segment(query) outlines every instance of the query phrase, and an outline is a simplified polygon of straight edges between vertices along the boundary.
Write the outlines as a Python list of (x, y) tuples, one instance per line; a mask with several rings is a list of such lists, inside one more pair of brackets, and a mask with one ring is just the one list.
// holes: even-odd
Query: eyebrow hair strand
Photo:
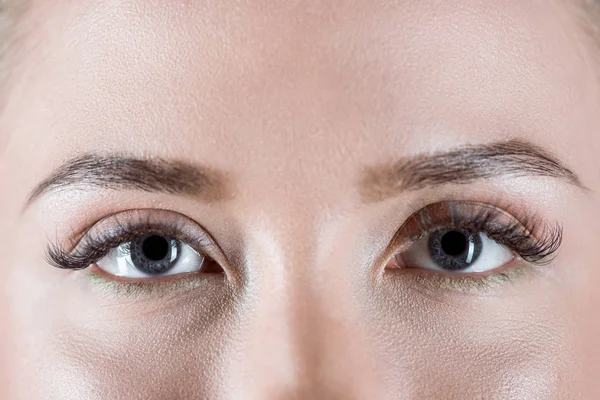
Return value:
[(93, 187), (112, 190), (135, 190), (195, 196), (201, 196), (207, 201), (214, 201), (223, 199), (226, 195), (224, 174), (207, 168), (195, 166), (181, 161), (168, 161), (160, 158), (150, 159), (140, 159), (115, 155), (84, 154), (68, 161), (54, 172), (34, 189), (28, 198), (27, 206), (48, 191), (60, 190), (69, 187)]
[(468, 146), (450, 151), (405, 158), (394, 163), (367, 168), (361, 178), (360, 183), (361, 196), (365, 202), (376, 202), (395, 195), (403, 191), (409, 191), (449, 184), (469, 184), (476, 180), (486, 179), (506, 175), (515, 177), (532, 176), (548, 177), (561, 179), (581, 188), (585, 189), (577, 175), (546, 150), (525, 140), (514, 139), (509, 141), (480, 145)]

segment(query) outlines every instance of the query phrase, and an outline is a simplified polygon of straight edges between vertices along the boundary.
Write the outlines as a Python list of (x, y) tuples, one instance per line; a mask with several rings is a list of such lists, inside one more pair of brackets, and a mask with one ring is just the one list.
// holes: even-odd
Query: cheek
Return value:
[(226, 333), (236, 330), (233, 324), (234, 314), (233, 295), (225, 289), (215, 286), (196, 289), (186, 294), (155, 296), (149, 299), (137, 299), (133, 296), (115, 299), (108, 293), (100, 294), (76, 278), (64, 278), (59, 291), (54, 291), (50, 288), (38, 288), (39, 296), (23, 300), (17, 305), (11, 322), (12, 330), (10, 340), (20, 352), (12, 358), (15, 370), (12, 374), (16, 393), (27, 394), (26, 398), (86, 398), (125, 398), (133, 393), (142, 398), (194, 398), (199, 393), (215, 399), (222, 389), (219, 385), (220, 377), (224, 375), (223, 355), (227, 348)]
[(598, 247), (598, 224), (599, 218), (596, 210), (600, 210), (600, 199), (590, 199), (588, 208), (571, 208), (568, 217), (573, 223), (570, 230), (565, 232), (566, 239), (562, 251), (565, 257), (568, 255), (569, 261), (564, 267), (556, 270), (557, 275), (556, 279), (561, 285), (560, 294), (565, 305), (569, 310), (569, 316), (562, 321), (574, 334), (573, 343), (578, 353), (577, 360), (582, 370), (577, 380), (581, 393), (590, 393), (590, 398), (597, 398), (600, 394), (600, 385), (598, 385), (598, 372), (600, 368), (600, 348), (597, 341), (600, 336), (600, 321), (598, 309), (600, 302), (600, 293), (598, 289), (600, 282), (600, 265)]
[[(373, 350), (383, 367), (386, 384), (394, 393), (411, 393), (417, 398), (472, 398), (500, 396), (514, 398), (552, 398), (558, 393), (568, 393), (575, 388), (567, 385), (577, 373), (571, 368), (576, 353), (573, 345), (575, 330), (563, 322), (569, 320), (568, 308), (552, 292), (552, 286), (529, 281), (519, 288), (502, 288), (503, 293), (498, 295), (469, 296), (453, 293), (444, 295), (403, 287), (393, 278), (386, 277), (374, 291), (367, 313), (372, 319)], [(537, 296), (523, 295), (527, 290)]]

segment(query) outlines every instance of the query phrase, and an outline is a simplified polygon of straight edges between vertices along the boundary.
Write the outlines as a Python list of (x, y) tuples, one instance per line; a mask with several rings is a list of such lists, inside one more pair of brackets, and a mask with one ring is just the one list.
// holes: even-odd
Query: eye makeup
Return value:
[[(548, 224), (541, 217), (526, 215), (516, 216), (500, 207), (482, 202), (452, 200), (438, 202), (425, 206), (410, 216), (394, 236), (385, 253), (388, 261), (383, 271), (410, 272), (415, 282), (422, 286), (448, 288), (465, 291), (500, 285), (524, 275), (530, 267), (548, 265), (558, 253), (562, 240), (562, 227), (558, 224)], [(189, 218), (174, 212), (163, 210), (143, 209), (122, 212), (102, 219), (86, 231), (72, 248), (54, 243), (48, 246), (46, 256), (48, 263), (60, 269), (81, 270), (91, 267), (87, 274), (91, 281), (104, 282), (104, 286), (116, 286), (131, 285), (142, 287), (160, 286), (171, 281), (189, 282), (202, 273), (175, 274), (168, 277), (157, 276), (150, 279), (137, 280), (114, 276), (97, 267), (97, 263), (120, 246), (135, 242), (150, 235), (169, 237), (186, 244), (212, 262), (212, 267), (205, 272), (224, 272), (213, 259), (219, 250), (207, 232)], [(451, 271), (437, 271), (425, 270), (421, 265), (408, 265), (402, 257), (414, 244), (433, 233), (451, 231), (480, 233), (514, 253), (515, 258), (506, 265), (483, 273), (455, 273)]]
[(213, 288), (224, 283), (223, 274), (208, 273), (204, 274), (196, 273), (184, 274), (144, 280), (126, 279), (111, 276), (99, 268), (91, 267), (83, 271), (79, 271), (90, 284), (93, 289), (103, 295), (120, 299), (140, 298), (145, 299), (162, 298), (200, 288), (209, 291)]
[[(466, 292), (498, 286), (522, 276), (531, 268), (550, 264), (557, 255), (562, 242), (563, 230), (560, 225), (547, 223), (541, 217), (528, 215), (518, 217), (498, 206), (476, 201), (442, 201), (423, 207), (412, 215), (395, 234), (387, 251), (389, 261), (386, 265), (385, 271), (412, 273), (414, 282), (428, 287), (445, 288)], [(513, 252), (516, 257), (504, 266), (482, 273), (462, 274), (449, 271), (444, 272), (425, 270), (418, 265), (408, 265), (402, 256), (416, 243), (437, 232), (469, 232), (475, 234), (482, 234)]]
[(178, 213), (162, 210), (132, 210), (116, 214), (105, 218), (93, 225), (90, 229), (83, 233), (81, 238), (71, 250), (57, 243), (51, 243), (46, 250), (46, 258), (49, 264), (60, 269), (79, 270), (86, 269), (99, 261), (120, 245), (138, 240), (142, 237), (152, 235), (158, 235), (172, 238), (188, 245), (199, 253), (209, 257), (216, 252), (216, 246), (208, 234), (195, 223), (188, 218)]

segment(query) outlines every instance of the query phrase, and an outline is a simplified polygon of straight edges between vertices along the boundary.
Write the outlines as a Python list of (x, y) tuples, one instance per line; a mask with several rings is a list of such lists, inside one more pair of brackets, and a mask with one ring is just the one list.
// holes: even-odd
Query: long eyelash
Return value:
[[(153, 233), (178, 238), (184, 240), (188, 238), (182, 238), (182, 230), (180, 225), (175, 221), (164, 224), (151, 223), (149, 218), (141, 220), (136, 220), (124, 222), (115, 217), (114, 229), (104, 230), (98, 233), (88, 232), (73, 250), (69, 250), (58, 244), (54, 243), (50, 244), (46, 250), (46, 260), (50, 265), (61, 269), (82, 270), (94, 264), (103, 258), (116, 247), (122, 244), (127, 243), (140, 237), (141, 236)], [(202, 241), (197, 247), (204, 248), (210, 246), (210, 243)], [(197, 237), (193, 240), (198, 241)]]
[[(444, 208), (449, 220), (444, 228), (459, 228), (484, 233), (491, 239), (509, 248), (520, 256), (524, 260), (536, 265), (546, 265), (552, 262), (557, 255), (563, 239), (563, 227), (559, 224), (552, 225), (544, 222), (540, 217), (524, 216), (520, 221), (511, 216), (508, 224), (499, 221), (507, 218), (507, 213), (496, 207), (480, 203), (459, 201), (453, 202), (438, 203), (436, 206)], [(415, 214), (421, 236), (439, 229), (441, 221), (431, 211), (429, 206)]]
[(50, 244), (46, 252), (46, 261), (56, 268), (78, 270), (84, 269), (97, 262), (107, 255), (114, 248), (138, 237), (140, 233), (131, 231), (122, 235), (104, 238), (96, 237), (85, 238), (76, 249), (70, 252), (63, 247), (57, 244)]
[(522, 227), (513, 225), (504, 232), (496, 232), (488, 233), (488, 236), (499, 243), (507, 246), (517, 253), (522, 259), (533, 264), (540, 265), (546, 265), (551, 263), (555, 258), (562, 243), (563, 233), (562, 227), (558, 225), (549, 226), (546, 230), (546, 235), (540, 239), (534, 236), (528, 231), (524, 232)]

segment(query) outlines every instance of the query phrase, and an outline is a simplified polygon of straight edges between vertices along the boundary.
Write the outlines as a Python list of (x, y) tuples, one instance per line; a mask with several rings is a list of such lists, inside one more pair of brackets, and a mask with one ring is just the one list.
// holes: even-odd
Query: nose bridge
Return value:
[[(251, 370), (252, 381), (249, 390), (256, 391), (258, 399), (278, 393), (290, 395), (304, 391), (314, 386), (314, 377), (310, 367), (318, 363), (320, 342), (322, 338), (320, 321), (323, 317), (315, 282), (317, 243), (315, 232), (314, 214), (304, 211), (304, 218), (295, 221), (288, 217), (294, 214), (289, 212), (271, 213), (271, 221), (265, 216), (254, 235), (253, 242), (248, 246), (255, 251), (250, 257), (254, 265), (250, 266), (252, 301), (247, 312), (251, 315), (248, 338), (249, 352), (244, 356), (245, 362)], [(273, 215), (279, 215), (278, 219), (273, 219)]]
[[(348, 280), (340, 279), (336, 281), (336, 274), (343, 266), (335, 266), (336, 272), (332, 273), (332, 266), (321, 260), (320, 238), (317, 212), (309, 213), (305, 207), (303, 219), (295, 221), (283, 216), (278, 221), (260, 218), (262, 222), (255, 226), (252, 242), (247, 246), (252, 249), (250, 271), (249, 300), (245, 306), (242, 346), (236, 350), (237, 358), (234, 375), (243, 377), (237, 386), (244, 391), (239, 395), (244, 398), (356, 398), (359, 382), (368, 375), (364, 371), (357, 377), (356, 371), (368, 364), (361, 349), (362, 336), (356, 323), (357, 314), (352, 305), (354, 296)], [(270, 212), (271, 218), (278, 213)]]

